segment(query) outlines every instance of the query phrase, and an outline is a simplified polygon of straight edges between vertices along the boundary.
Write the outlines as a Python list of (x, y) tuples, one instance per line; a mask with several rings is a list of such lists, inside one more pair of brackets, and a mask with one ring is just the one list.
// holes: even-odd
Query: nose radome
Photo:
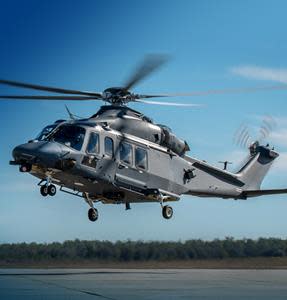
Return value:
[(35, 144), (33, 143), (26, 143), (28, 144), (23, 144), (18, 146), (14, 148), (12, 154), (15, 160), (17, 161), (26, 160), (30, 160), (34, 158), (36, 153), (35, 152), (36, 148), (37, 148)]
[(12, 154), (16, 162), (17, 161), (31, 161), (35, 159), (35, 160), (44, 162), (44, 161), (48, 160), (48, 161), (56, 159), (61, 153), (61, 148), (57, 145), (55, 143), (43, 142), (37, 142), (33, 143), (29, 143), (20, 145), (14, 148)]

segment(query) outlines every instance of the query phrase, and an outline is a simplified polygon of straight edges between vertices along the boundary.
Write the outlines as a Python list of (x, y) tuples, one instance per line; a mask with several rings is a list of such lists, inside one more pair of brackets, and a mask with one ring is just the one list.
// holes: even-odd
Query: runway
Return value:
[(69, 299), (73, 300), (80, 299), (108, 299), (112, 300), (131, 299), (203, 299), (207, 300), (212, 299), (278, 299), (287, 299), (287, 270), (162, 270), (157, 269), (143, 270), (99, 269), (0, 269), (0, 299), (10, 300), (19, 299), (29, 299), (33, 300), (44, 299)]

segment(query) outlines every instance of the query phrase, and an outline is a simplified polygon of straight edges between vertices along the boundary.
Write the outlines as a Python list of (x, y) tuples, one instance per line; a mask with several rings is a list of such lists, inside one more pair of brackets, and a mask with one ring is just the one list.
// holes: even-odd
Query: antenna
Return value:
[(70, 120), (75, 120), (75, 116), (72, 114), (67, 105), (65, 105), (66, 110), (69, 116)]
[(227, 166), (228, 164), (232, 164), (232, 162), (226, 161), (220, 161), (217, 163), (222, 163), (223, 165), (223, 170), (227, 170)]

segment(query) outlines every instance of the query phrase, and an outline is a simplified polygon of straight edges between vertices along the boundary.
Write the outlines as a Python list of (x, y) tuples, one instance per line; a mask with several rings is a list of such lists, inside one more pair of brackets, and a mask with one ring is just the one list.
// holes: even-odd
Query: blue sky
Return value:
[[(101, 91), (110, 86), (117, 86), (124, 82), (137, 63), (148, 53), (168, 53), (172, 58), (169, 64), (138, 85), (134, 92), (149, 93), (168, 93), (275, 85), (287, 83), (286, 1), (123, 1), (13, 1), (1, 1), (0, 18), (0, 78), (78, 89)], [(100, 219), (96, 224), (87, 220), (87, 205), (80, 199), (59, 192), (55, 198), (41, 198), (36, 179), (26, 174), (20, 174), (17, 168), (8, 165), (13, 147), (36, 136), (44, 126), (67, 116), (63, 104), (68, 104), (70, 109), (78, 115), (89, 116), (98, 110), (101, 103), (40, 102), (0, 101), (1, 148), (0, 157), (0, 242), (37, 241), (59, 241), (76, 238), (110, 240), (140, 239), (183, 240), (191, 238), (213, 239), (227, 236), (255, 238), (261, 236), (286, 237), (287, 217), (287, 196), (274, 196), (242, 201), (185, 197), (173, 204), (174, 218), (166, 222), (161, 216), (160, 206), (156, 204), (134, 204), (131, 211), (125, 211), (123, 206), (99, 204)], [(141, 111), (158, 122), (166, 124), (191, 145), (191, 155), (215, 164), (218, 160), (229, 159), (236, 163), (244, 156), (244, 152), (232, 143), (233, 134), (244, 120), (256, 130), (263, 115), (270, 114), (276, 119), (278, 125), (270, 140), (282, 154), (263, 184), (265, 188), (282, 188), (287, 186), (287, 101), (287, 90), (245, 94), (213, 95), (170, 100), (175, 101), (206, 104), (203, 108), (188, 109), (143, 105), (131, 105), (131, 107)], [(0, 86), (0, 94), (30, 93), (24, 90)]]

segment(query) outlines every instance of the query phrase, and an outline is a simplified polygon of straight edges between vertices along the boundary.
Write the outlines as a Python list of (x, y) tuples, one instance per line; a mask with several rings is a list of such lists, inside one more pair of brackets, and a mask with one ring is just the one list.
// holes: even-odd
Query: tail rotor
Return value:
[(276, 127), (276, 121), (271, 116), (267, 115), (263, 117), (263, 119), (256, 135), (252, 135), (251, 132), (250, 128), (247, 124), (243, 123), (235, 133), (234, 138), (234, 143), (238, 146), (242, 148), (249, 148), (254, 144), (260, 144), (264, 142), (270, 135), (273, 132)]

